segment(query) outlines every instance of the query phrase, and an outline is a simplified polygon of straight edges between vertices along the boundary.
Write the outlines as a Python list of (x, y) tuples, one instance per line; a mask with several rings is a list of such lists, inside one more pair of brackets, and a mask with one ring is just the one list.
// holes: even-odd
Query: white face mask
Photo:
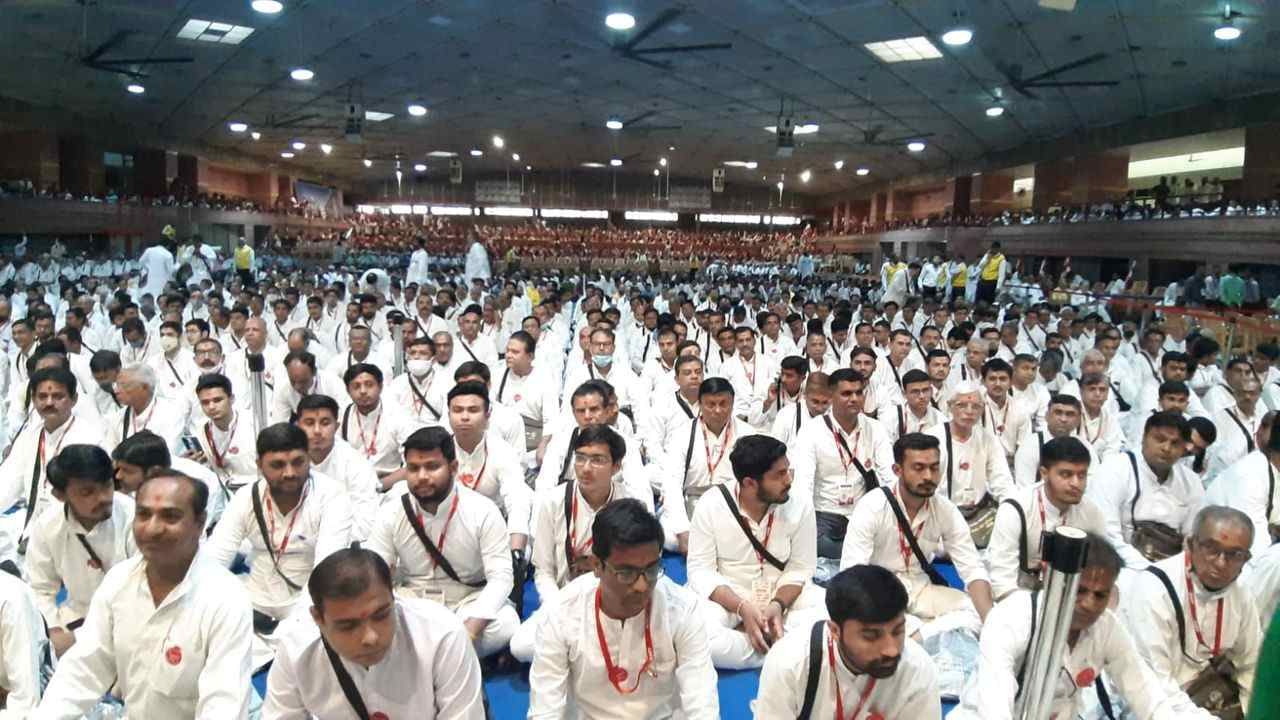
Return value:
[(177, 348), (179, 343), (179, 338), (172, 336), (165, 335), (160, 337), (159, 341), (162, 348), (166, 353), (171, 352)]
[(431, 369), (433, 364), (433, 360), (415, 359), (408, 359), (406, 362), (406, 368), (411, 374), (417, 377), (421, 377), (427, 374)]

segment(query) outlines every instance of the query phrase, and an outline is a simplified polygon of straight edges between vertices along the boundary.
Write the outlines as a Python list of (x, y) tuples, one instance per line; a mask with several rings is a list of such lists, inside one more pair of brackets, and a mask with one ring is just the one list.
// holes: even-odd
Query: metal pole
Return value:
[(404, 371), (405, 358), (404, 339), (404, 331), (402, 322), (397, 321), (391, 328), (391, 334), (393, 342), (393, 376), (400, 376)]
[(1062, 525), (1053, 533), (1045, 536), (1042, 555), (1049, 568), (1049, 574), (1037, 608), (1038, 625), (1025, 666), (1026, 672), (1022, 680), (1014, 717), (1024, 720), (1047, 720), (1050, 715), (1057, 674), (1066, 645), (1080, 573), (1087, 558), (1087, 539), (1084, 531)]
[(250, 392), (257, 433), (267, 426), (267, 411), (264, 374), (265, 368), (265, 360), (262, 354), (256, 353), (247, 353), (246, 356), (251, 382)]

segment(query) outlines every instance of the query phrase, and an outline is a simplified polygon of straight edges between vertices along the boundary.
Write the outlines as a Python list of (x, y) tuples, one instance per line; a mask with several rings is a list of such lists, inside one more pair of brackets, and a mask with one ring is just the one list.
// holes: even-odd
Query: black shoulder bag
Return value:
[(803, 703), (797, 720), (810, 720), (816, 697), (817, 687), (821, 672), (821, 648), (823, 636), (823, 631), (826, 621), (821, 620), (814, 623), (811, 629), (806, 682)]

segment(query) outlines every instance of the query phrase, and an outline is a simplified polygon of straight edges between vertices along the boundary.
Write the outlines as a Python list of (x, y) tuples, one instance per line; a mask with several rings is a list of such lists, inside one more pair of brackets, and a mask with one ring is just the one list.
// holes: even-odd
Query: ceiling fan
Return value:
[(885, 147), (897, 147), (911, 141), (932, 137), (936, 133), (921, 133), (906, 135), (890, 138), (880, 138), (880, 135), (883, 131), (883, 127), (876, 125), (862, 131), (863, 139), (860, 143), (854, 143), (863, 145)]
[(680, 8), (669, 8), (661, 13), (648, 24), (625, 41), (614, 45), (613, 50), (623, 58), (646, 64), (664, 70), (672, 69), (672, 63), (648, 59), (652, 55), (688, 52), (697, 52), (732, 49), (732, 43), (708, 43), (688, 45), (671, 45), (642, 48), (638, 46), (651, 35), (665, 27), (686, 11)]
[[(634, 132), (642, 132), (671, 131), (683, 129), (683, 125), (646, 125), (638, 124), (660, 112), (656, 110), (650, 110), (628, 119), (622, 120), (622, 129), (629, 133)], [(594, 127), (583, 121), (579, 126), (584, 129)]]
[(178, 64), (195, 62), (193, 57), (108, 58), (104, 56), (116, 49), (130, 36), (137, 32), (132, 30), (120, 30), (95, 48), (78, 58), (80, 64), (95, 70), (125, 75), (134, 79), (145, 79), (149, 75), (135, 68), (140, 66), (169, 64)]
[(1054, 79), (1060, 75), (1072, 70), (1101, 62), (1109, 56), (1105, 53), (1096, 53), (1075, 61), (1067, 63), (1029, 77), (1023, 77), (1023, 67), (1019, 64), (1008, 65), (997, 62), (996, 66), (1009, 82), (1011, 88), (1028, 99), (1040, 99), (1032, 90), (1050, 88), (1095, 87), (1111, 87), (1119, 84), (1118, 80), (1101, 80), (1067, 81)]

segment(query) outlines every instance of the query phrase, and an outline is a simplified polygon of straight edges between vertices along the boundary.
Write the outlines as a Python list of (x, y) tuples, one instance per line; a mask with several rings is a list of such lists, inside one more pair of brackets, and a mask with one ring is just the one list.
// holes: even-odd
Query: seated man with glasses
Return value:
[(562, 590), (541, 627), (530, 676), (530, 720), (563, 719), (571, 706), (584, 718), (644, 718), (682, 716), (688, 720), (713, 720), (719, 717), (717, 677), (710, 658), (704, 624), (694, 594), (662, 576), (663, 527), (639, 500), (628, 498), (610, 502), (592, 521), (592, 574), (581, 576)]
[[(577, 578), (592, 571), (592, 523), (598, 512), (613, 500), (634, 497), (648, 506), (652, 496), (640, 497), (622, 479), (623, 458), (627, 456), (627, 444), (621, 435), (606, 424), (588, 424), (574, 434), (571, 461), (574, 470), (563, 483), (540, 490), (534, 504), (533, 533), (539, 539), (533, 546), (534, 582), (541, 601), (541, 607), (519, 627), (511, 641), (511, 654), (523, 663), (532, 661), (539, 627), (563, 588)], [(640, 490), (647, 496), (647, 486)]]
[[(1121, 608), (1139, 649), (1157, 675), (1171, 678), (1200, 706), (1222, 717), (1232, 717), (1222, 712), (1234, 705), (1247, 712), (1262, 640), (1259, 616), (1253, 595), (1245, 585), (1237, 581), (1249, 557), (1255, 529), (1247, 515), (1233, 508), (1209, 505), (1197, 512), (1193, 533), (1186, 538), (1184, 552), (1158, 562), (1137, 575), (1128, 591), (1123, 594)], [(1213, 698), (1215, 688), (1221, 695)]]

